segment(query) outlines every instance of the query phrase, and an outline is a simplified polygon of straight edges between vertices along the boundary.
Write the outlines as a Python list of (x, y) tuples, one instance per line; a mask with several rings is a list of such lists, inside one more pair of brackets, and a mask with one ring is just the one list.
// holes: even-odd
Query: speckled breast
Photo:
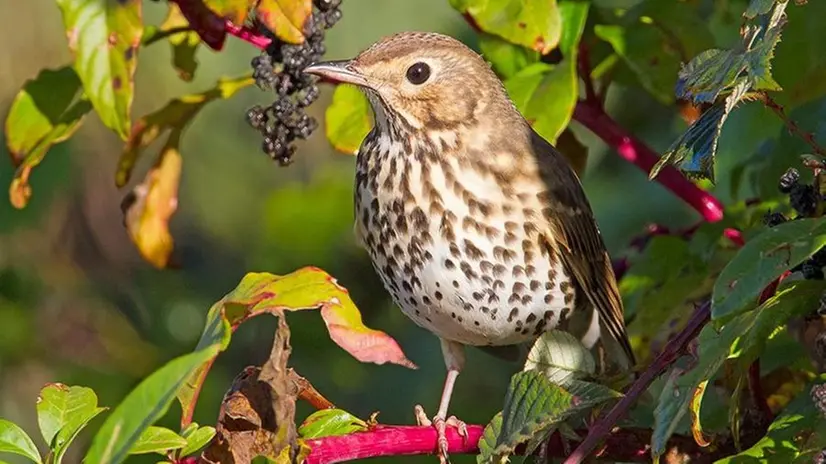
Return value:
[(527, 341), (556, 326), (566, 317), (574, 303), (574, 290), (567, 272), (543, 236), (542, 208), (537, 189), (527, 184), (506, 193), (492, 175), (459, 162), (421, 155), (399, 156), (406, 148), (389, 140), (366, 141), (359, 154), (355, 190), (356, 234), (371, 256), (373, 264), (385, 286), (404, 313), (420, 326), (443, 338), (469, 345), (506, 345)]

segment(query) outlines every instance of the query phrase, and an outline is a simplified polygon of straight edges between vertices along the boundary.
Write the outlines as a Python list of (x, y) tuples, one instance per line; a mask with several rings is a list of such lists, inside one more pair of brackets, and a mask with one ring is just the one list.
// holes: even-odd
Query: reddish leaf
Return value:
[[(225, 350), (231, 336), (226, 333), (224, 328), (234, 329), (249, 318), (266, 313), (320, 309), (332, 340), (360, 361), (379, 364), (392, 363), (414, 369), (418, 367), (406, 357), (396, 341), (384, 332), (366, 327), (363, 323), (360, 313), (345, 288), (339, 285), (333, 277), (317, 267), (305, 267), (287, 275), (282, 276), (266, 273), (248, 273), (236, 288), (214, 305), (208, 314), (201, 344), (208, 344), (217, 337), (225, 337), (223, 344)], [(182, 428), (190, 423), (195, 402), (212, 361), (209, 361), (198, 370), (177, 394), (182, 406)]]
[[(212, 11), (219, 16), (236, 24), (243, 24), (246, 20), (250, 11), (255, 5), (258, 0), (203, 0), (203, 4)], [(195, 3), (191, 0), (179, 2), (183, 8), (183, 3)]]

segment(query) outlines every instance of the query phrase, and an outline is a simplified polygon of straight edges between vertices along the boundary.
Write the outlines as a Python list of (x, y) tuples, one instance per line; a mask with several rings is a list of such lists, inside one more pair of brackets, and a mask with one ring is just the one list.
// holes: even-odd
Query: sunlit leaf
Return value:
[(540, 56), (538, 52), (507, 41), (496, 35), (484, 33), (479, 33), (479, 46), (485, 59), (490, 62), (495, 72), (503, 79), (509, 78), (528, 65), (537, 62)]
[(367, 430), (367, 423), (348, 412), (340, 409), (323, 409), (316, 412), (307, 417), (298, 429), (298, 434), (304, 439), (318, 438), (328, 436), (344, 435), (355, 432)]
[(611, 399), (617, 398), (620, 394), (602, 385), (575, 380), (571, 380), (564, 388), (551, 382), (542, 372), (531, 370), (518, 373), (512, 377), (505, 399), (505, 405), (502, 412), (502, 426), (494, 447), (487, 455), (483, 454), (479, 459), (486, 460), (493, 456), (502, 456), (511, 453), (517, 445), (531, 439), (534, 435), (543, 431), (553, 425)]
[(506, 89), (519, 110), (543, 138), (554, 143), (569, 123), (578, 97), (578, 85), (576, 66), (578, 45), (588, 13), (588, 2), (566, 1), (559, 4), (564, 32), (558, 45), (564, 57), (562, 61), (555, 65), (536, 63), (528, 66), (505, 81)]
[(82, 83), (85, 92), (103, 123), (125, 140), (129, 134), (131, 108), (133, 99), (134, 80), (138, 51), (143, 31), (142, 4), (140, 0), (113, 1), (109, 0), (56, 0), (61, 11), (70, 49), (75, 57), (74, 67)]
[(755, 303), (763, 288), (783, 273), (808, 258), (826, 244), (826, 219), (803, 219), (789, 222), (767, 229), (746, 243), (724, 269), (715, 282), (712, 298), (712, 319), (719, 320), (728, 318), (742, 312)]
[[(368, 328), (363, 324), (360, 313), (347, 292), (334, 278), (322, 270), (314, 267), (305, 267), (287, 275), (280, 276), (267, 273), (248, 273), (234, 290), (229, 293), (210, 309), (200, 345), (216, 340), (223, 340), (222, 349), (228, 345), (232, 330), (248, 319), (266, 313), (319, 309), (331, 339), (337, 344), (361, 362), (369, 362), (378, 364), (391, 363), (411, 368), (417, 368), (404, 354), (395, 340), (384, 332)], [(186, 427), (191, 421), (194, 404), (208, 370), (208, 364), (197, 371), (178, 395), (183, 410), (182, 427)]]
[(68, 447), (78, 434), (93, 418), (106, 409), (98, 406), (96, 393), (90, 388), (75, 386), (70, 387), (59, 383), (47, 384), (41, 391), (37, 403), (38, 422), (44, 439), (52, 451), (52, 462), (60, 463)]
[[(809, 393), (809, 387), (802, 393), (798, 395), (771, 424), (766, 435), (750, 448), (738, 454), (718, 460), (715, 464), (735, 464), (745, 462), (772, 462), (796, 464), (800, 464), (816, 462), (815, 458), (826, 446), (826, 420), (813, 403)], [(825, 379), (822, 375), (817, 382), (822, 383)]]
[(186, 440), (186, 446), (181, 450), (180, 455), (183, 456), (188, 456), (196, 452), (208, 444), (216, 434), (216, 429), (211, 426), (199, 426), (195, 423), (193, 423), (181, 434)]
[(216, 355), (221, 347), (220, 342), (196, 349), (193, 353), (176, 358), (159, 369), (145, 379), (127, 395), (108, 417), (94, 438), (92, 444), (85, 457), (84, 462), (106, 464), (122, 462), (145, 430), (165, 414), (179, 389), (183, 386), (197, 368)]
[(258, 0), (203, 0), (204, 5), (217, 15), (234, 23), (239, 25), (244, 23), (248, 16), (250, 11), (256, 4)]
[(175, 129), (163, 149), (156, 164), (148, 173), (144, 182), (135, 187), (123, 203), (124, 220), (129, 236), (145, 260), (158, 268), (164, 268), (168, 265), (174, 244), (169, 228), (169, 221), (177, 209), (178, 197), (178, 188), (181, 174), (182, 162), (181, 155), (178, 151), (180, 132)]
[(372, 128), (373, 124), (369, 102), (366, 97), (357, 87), (345, 84), (337, 85), (333, 95), (333, 99), (325, 114), (326, 130), (326, 136), (335, 149), (348, 154), (356, 154), (362, 142)]
[(11, 453), (26, 457), (32, 461), (38, 463), (42, 462), (38, 451), (31, 438), (17, 425), (10, 421), (0, 419), (0, 453)]
[(186, 95), (170, 101), (163, 107), (143, 117), (135, 123), (130, 132), (124, 151), (120, 157), (116, 180), (117, 186), (122, 187), (129, 181), (133, 168), (144, 148), (156, 140), (164, 132), (168, 130), (176, 130), (182, 133), (191, 121), (206, 104), (217, 99), (227, 99), (233, 95), (239, 90), (252, 84), (253, 80), (249, 75), (237, 78), (219, 80), (215, 87), (205, 92), (196, 94)]
[(304, 25), (312, 13), (312, 0), (260, 0), (256, 6), (256, 17), (270, 30), (280, 39), (288, 43), (299, 44), (304, 42)]
[(54, 70), (44, 69), (35, 78), (27, 81), (12, 102), (5, 123), (5, 134), (6, 144), (13, 163), (18, 167), (10, 189), (11, 203), (18, 208), (24, 208), (31, 195), (31, 188), (28, 181), (32, 169), (43, 160), (48, 150), (54, 145), (70, 138), (80, 126), (86, 114), (90, 112), (92, 107), (83, 94), (80, 82), (75, 71), (68, 66)]
[(138, 439), (129, 450), (129, 454), (142, 454), (153, 453), (166, 454), (168, 451), (182, 448), (187, 445), (187, 440), (168, 428), (154, 426), (150, 426), (143, 431)]
[(571, 380), (580, 379), (595, 374), (596, 366), (593, 356), (578, 339), (569, 333), (556, 330), (551, 330), (542, 334), (534, 344), (528, 355), (524, 370), (536, 370), (543, 373), (553, 384), (565, 385)]
[(557, 46), (560, 39), (562, 19), (556, 0), (450, 0), (451, 5), (460, 12), (470, 15), (483, 31), (498, 35), (513, 43), (527, 47), (545, 54)]

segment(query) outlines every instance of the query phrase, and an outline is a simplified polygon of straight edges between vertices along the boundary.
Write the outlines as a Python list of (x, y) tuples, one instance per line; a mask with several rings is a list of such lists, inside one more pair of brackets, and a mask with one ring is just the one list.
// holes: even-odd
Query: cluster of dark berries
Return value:
[[(783, 193), (789, 195), (790, 205), (797, 213), (795, 219), (810, 217), (815, 215), (821, 200), (819, 191), (815, 185), (802, 183), (800, 179), (800, 173), (795, 168), (789, 168), (780, 178), (778, 188)], [(825, 278), (823, 269), (826, 265), (826, 247), (816, 253), (809, 259), (790, 269), (794, 272), (801, 272), (805, 279), (816, 280), (821, 280)], [(764, 215), (763, 222), (769, 227), (773, 227), (788, 221), (789, 219), (786, 215), (776, 212), (771, 212)]]
[(263, 53), (252, 60), (253, 76), (259, 88), (272, 91), (275, 96), (274, 103), (265, 107), (256, 105), (247, 111), (247, 120), (251, 126), (259, 131), (263, 137), (262, 150), (283, 166), (290, 164), (296, 149), (294, 142), (298, 139), (307, 139), (318, 126), (318, 122), (304, 111), (320, 96), (315, 77), (302, 73), (305, 67), (320, 60), (325, 51), (324, 41), (325, 31), (338, 22), (342, 15), (340, 8), (341, 0), (313, 0), (313, 13), (305, 23), (304, 30), (305, 42), (298, 45), (283, 42), (263, 26), (259, 26), (260, 32), (270, 38), (272, 42)]

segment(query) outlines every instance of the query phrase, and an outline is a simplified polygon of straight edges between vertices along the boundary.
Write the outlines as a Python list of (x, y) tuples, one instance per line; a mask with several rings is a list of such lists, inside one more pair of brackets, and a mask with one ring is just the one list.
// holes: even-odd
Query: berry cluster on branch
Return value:
[(260, 33), (272, 41), (261, 54), (252, 60), (253, 76), (259, 88), (272, 91), (275, 96), (273, 103), (265, 107), (257, 105), (247, 111), (247, 120), (251, 126), (260, 132), (263, 138), (262, 151), (285, 167), (291, 163), (296, 150), (295, 141), (307, 139), (319, 126), (318, 121), (306, 113), (305, 109), (319, 97), (319, 90), (316, 77), (301, 73), (305, 67), (319, 60), (325, 52), (324, 40), (326, 30), (335, 25), (343, 17), (340, 8), (341, 0), (314, 0), (312, 13), (304, 25), (305, 42), (298, 44), (290, 44), (281, 40), (263, 26), (259, 25)]
[[(773, 227), (791, 220), (813, 217), (818, 215), (819, 206), (822, 199), (819, 188), (815, 185), (816, 181), (812, 183), (802, 183), (800, 172), (794, 168), (790, 168), (780, 177), (778, 188), (781, 193), (788, 195), (790, 205), (797, 215), (792, 219), (779, 212), (771, 212), (764, 215), (763, 222), (769, 227)], [(810, 280), (822, 280), (826, 277), (823, 270), (826, 265), (826, 246), (791, 270), (791, 272), (801, 272), (804, 278)]]

